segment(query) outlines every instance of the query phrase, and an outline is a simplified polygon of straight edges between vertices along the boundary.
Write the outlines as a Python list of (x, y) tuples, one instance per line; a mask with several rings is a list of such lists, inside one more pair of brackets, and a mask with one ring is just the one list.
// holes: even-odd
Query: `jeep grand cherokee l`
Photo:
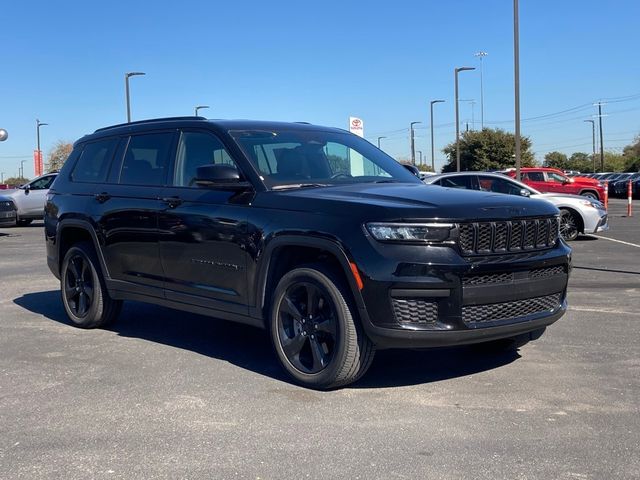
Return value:
[(60, 281), (63, 305), (73, 324), (85, 328), (100, 327), (117, 318), (123, 300), (138, 300), (262, 327), (269, 332), (277, 357), (286, 372), (298, 383), (315, 388), (331, 388), (354, 382), (367, 371), (376, 349), (457, 345), (508, 339), (535, 339), (565, 312), (571, 249), (558, 237), (558, 209), (548, 202), (484, 192), (455, 190), (426, 185), (387, 155), (363, 139), (342, 130), (304, 124), (249, 121), (208, 121), (200, 116), (142, 121), (100, 129), (78, 141), (49, 193), (45, 211), (45, 230), (48, 266)]

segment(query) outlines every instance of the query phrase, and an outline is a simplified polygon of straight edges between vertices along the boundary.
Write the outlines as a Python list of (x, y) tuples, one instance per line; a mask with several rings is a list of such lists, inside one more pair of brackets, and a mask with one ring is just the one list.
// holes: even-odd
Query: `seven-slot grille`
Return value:
[(493, 222), (476, 222), (459, 224), (459, 244), (464, 255), (476, 255), (537, 250), (553, 247), (557, 242), (559, 230), (557, 217)]

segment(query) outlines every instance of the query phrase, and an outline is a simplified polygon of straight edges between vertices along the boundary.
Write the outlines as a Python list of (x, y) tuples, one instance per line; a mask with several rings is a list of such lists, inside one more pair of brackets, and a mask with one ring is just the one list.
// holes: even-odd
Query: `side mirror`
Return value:
[(526, 189), (521, 189), (520, 191), (520, 195), (524, 197), (530, 197), (530, 191)]
[(196, 171), (197, 178), (193, 182), (199, 186), (213, 188), (223, 188), (240, 189), (250, 187), (249, 183), (241, 180), (240, 173), (235, 167), (230, 165), (210, 164), (198, 167)]
[(415, 176), (419, 178), (420, 178), (420, 172), (418, 168), (413, 165), (407, 164), (402, 164), (403, 168), (404, 167)]
[(25, 191), (25, 195), (28, 195), (31, 189), (30, 184), (25, 184), (19, 187)]

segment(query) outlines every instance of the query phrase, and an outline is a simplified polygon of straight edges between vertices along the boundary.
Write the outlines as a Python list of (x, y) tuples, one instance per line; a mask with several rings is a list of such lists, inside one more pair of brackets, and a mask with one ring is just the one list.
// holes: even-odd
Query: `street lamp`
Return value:
[(422, 155), (422, 151), (421, 150), (417, 150), (417, 152), (419, 155), (419, 165), (422, 165), (423, 161)]
[(484, 129), (484, 115), (483, 92), (483, 58), (489, 54), (483, 51), (478, 51), (473, 55), (479, 58), (480, 62), (480, 80), (481, 86), (480, 84), (481, 90), (481, 130)]
[(48, 125), (48, 123), (44, 123), (39, 121), (39, 119), (36, 119), (37, 141), (37, 157), (38, 167), (34, 173), (37, 176), (43, 173), (40, 169), (41, 161), (42, 157), (40, 145), (40, 127)]
[(415, 147), (414, 134), (414, 130), (413, 125), (423, 123), (419, 121), (415, 121), (417, 122), (411, 122), (410, 125), (410, 138), (411, 160), (411, 164), (415, 166)]
[(592, 151), (593, 169), (594, 174), (596, 170), (596, 152), (595, 137), (595, 121), (593, 120), (584, 120), (584, 122), (587, 122), (592, 124)]
[(125, 75), (125, 83), (126, 99), (127, 119), (127, 123), (131, 122), (130, 103), (129, 82), (129, 78), (133, 76), (141, 76), (146, 74), (143, 72), (126, 72)]
[(200, 105), (195, 107), (195, 114), (196, 118), (198, 115), (198, 111), (201, 109), (206, 109), (211, 108), (207, 105)]
[(521, 166), (521, 147), (520, 124), (520, 93), (519, 70), (519, 7), (518, 0), (513, 0), (513, 7), (514, 41), (514, 93), (515, 127), (515, 158), (516, 180), (521, 181), (521, 176), (520, 168)]
[(444, 103), (446, 100), (434, 100), (430, 102), (430, 119), (431, 141), (431, 158), (432, 170), (435, 174), (434, 148), (434, 133), (433, 110), (433, 105), (437, 103)]
[(21, 160), (20, 163), (20, 170), (19, 168), (20, 174), (20, 178), (23, 179), (24, 179), (24, 166), (25, 160)]
[(455, 85), (455, 110), (456, 132), (456, 164), (457, 172), (461, 171), (460, 170), (460, 161), (459, 138), (459, 120), (458, 81), (458, 76), (459, 72), (464, 71), (470, 71), (476, 69), (473, 67), (458, 67), (454, 69)]
[(377, 138), (377, 146), (379, 150), (381, 145), (380, 143), (381, 139), (384, 139), (388, 137), (384, 136), (380, 136), (378, 137)]

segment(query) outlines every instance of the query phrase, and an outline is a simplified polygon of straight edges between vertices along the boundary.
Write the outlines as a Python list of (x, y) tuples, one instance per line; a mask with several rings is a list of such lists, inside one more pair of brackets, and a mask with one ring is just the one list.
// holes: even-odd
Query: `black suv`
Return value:
[(295, 381), (314, 388), (329, 388), (352, 383), (366, 372), (377, 348), (431, 347), (510, 339), (519, 342), (536, 338), (565, 312), (571, 249), (558, 237), (558, 210), (548, 202), (481, 192), (456, 190), (425, 185), (405, 168), (365, 140), (342, 130), (305, 124), (250, 121), (210, 121), (196, 116), (142, 121), (100, 129), (78, 141), (49, 193), (44, 216), (48, 266), (60, 280), (64, 307), (73, 324), (84, 328), (101, 327), (117, 317), (123, 300), (145, 301), (268, 329), (279, 361)]

